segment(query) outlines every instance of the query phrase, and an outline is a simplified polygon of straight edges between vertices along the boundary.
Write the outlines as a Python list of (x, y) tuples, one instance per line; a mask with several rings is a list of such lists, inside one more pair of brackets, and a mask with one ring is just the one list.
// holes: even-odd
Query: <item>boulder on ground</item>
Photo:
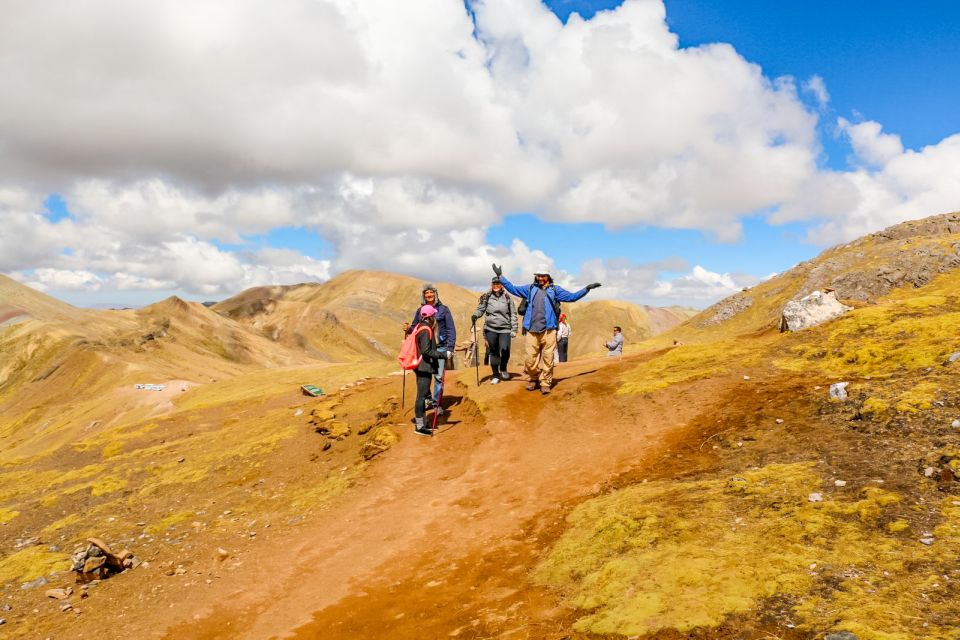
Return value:
[(838, 301), (834, 291), (828, 289), (823, 292), (815, 291), (797, 301), (791, 301), (786, 304), (782, 313), (780, 331), (794, 331), (815, 326), (839, 316), (853, 308)]

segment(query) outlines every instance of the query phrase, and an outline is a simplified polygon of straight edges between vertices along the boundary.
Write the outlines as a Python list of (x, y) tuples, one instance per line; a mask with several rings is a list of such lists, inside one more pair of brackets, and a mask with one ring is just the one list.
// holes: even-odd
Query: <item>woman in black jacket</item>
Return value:
[[(416, 379), (417, 391), (415, 406), (416, 433), (420, 435), (432, 436), (432, 430), (426, 426), (424, 418), (426, 401), (430, 394), (431, 378), (438, 373), (440, 354), (437, 349), (436, 330), (436, 308), (431, 305), (422, 305), (419, 314), (421, 319), (415, 330), (417, 349), (422, 359), (414, 371)], [(439, 405), (435, 411), (441, 412)]]

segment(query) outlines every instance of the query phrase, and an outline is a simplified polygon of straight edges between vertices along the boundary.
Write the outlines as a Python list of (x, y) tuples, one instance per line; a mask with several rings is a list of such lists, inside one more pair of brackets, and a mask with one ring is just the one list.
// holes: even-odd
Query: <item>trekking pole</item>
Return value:
[(479, 345), (477, 337), (476, 325), (475, 321), (473, 325), (474, 343), (474, 356), (476, 372), (476, 376), (477, 386), (480, 387), (479, 364)]
[[(402, 418), (405, 406), (405, 383), (406, 369), (402, 369), (402, 391), (401, 410), (400, 414)], [(404, 331), (404, 337), (407, 335)]]

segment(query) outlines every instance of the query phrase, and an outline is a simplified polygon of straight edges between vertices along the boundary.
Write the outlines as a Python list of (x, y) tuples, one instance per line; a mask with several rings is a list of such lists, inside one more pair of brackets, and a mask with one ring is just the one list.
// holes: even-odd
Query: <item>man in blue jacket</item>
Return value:
[[(435, 382), (432, 397), (433, 405), (428, 406), (427, 409), (439, 404), (447, 358), (452, 357), (456, 343), (456, 330), (452, 314), (449, 308), (440, 302), (439, 295), (436, 287), (431, 283), (425, 283), (422, 288), (421, 305), (430, 305), (436, 308), (436, 336), (437, 350), (440, 354), (438, 371), (435, 375)], [(405, 334), (410, 334), (421, 322), (419, 306), (414, 315), (412, 323), (403, 327)], [(442, 414), (442, 410), (438, 405), (438, 411)]]
[(558, 311), (560, 302), (574, 302), (584, 297), (590, 290), (600, 287), (600, 283), (593, 283), (576, 292), (572, 293), (554, 284), (548, 269), (542, 267), (534, 273), (534, 283), (522, 286), (516, 286), (503, 276), (501, 267), (493, 263), (493, 271), (499, 277), (504, 288), (510, 293), (527, 301), (527, 306), (522, 326), (526, 330), (525, 341), (525, 369), (528, 379), (527, 390), (534, 391), (539, 386), (543, 395), (549, 395), (553, 381), (554, 353), (557, 345)]

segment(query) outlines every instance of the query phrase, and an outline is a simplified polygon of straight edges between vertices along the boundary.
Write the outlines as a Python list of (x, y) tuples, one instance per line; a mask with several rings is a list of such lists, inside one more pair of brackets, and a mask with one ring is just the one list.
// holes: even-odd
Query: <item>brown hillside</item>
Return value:
[[(294, 348), (303, 348), (316, 357), (330, 361), (356, 361), (395, 357), (401, 339), (400, 326), (411, 319), (420, 299), (422, 281), (400, 275), (381, 272), (348, 271), (324, 283), (252, 288), (214, 306), (215, 311), (235, 320), (271, 339)], [(565, 311), (580, 328), (573, 332), (570, 357), (578, 357), (598, 351), (600, 337), (606, 337), (612, 324), (621, 324), (629, 340), (640, 341), (673, 327), (692, 315), (694, 310), (679, 307), (657, 308), (616, 301), (584, 301), (565, 306)], [(452, 284), (435, 283), (439, 288), (441, 299), (453, 311), (458, 332), (458, 342), (462, 344), (472, 339), (470, 320), (480, 294)], [(482, 332), (482, 320), (478, 325), (478, 337)]]
[[(423, 281), (390, 273), (366, 271), (347, 271), (324, 283), (252, 288), (214, 306), (215, 311), (244, 325), (279, 343), (306, 350), (309, 354), (327, 361), (354, 361), (395, 358), (402, 338), (401, 325), (411, 320), (420, 302)], [(476, 306), (478, 294), (458, 286), (437, 282), (441, 300), (453, 313), (459, 341), (465, 340), (470, 329), (470, 317)]]
[(570, 347), (570, 357), (575, 358), (603, 353), (605, 348), (603, 344), (611, 338), (613, 326), (621, 326), (625, 341), (628, 346), (645, 340), (677, 326), (698, 312), (694, 309), (682, 307), (657, 308), (632, 304), (627, 302), (607, 300), (585, 301), (563, 306), (571, 328)]

